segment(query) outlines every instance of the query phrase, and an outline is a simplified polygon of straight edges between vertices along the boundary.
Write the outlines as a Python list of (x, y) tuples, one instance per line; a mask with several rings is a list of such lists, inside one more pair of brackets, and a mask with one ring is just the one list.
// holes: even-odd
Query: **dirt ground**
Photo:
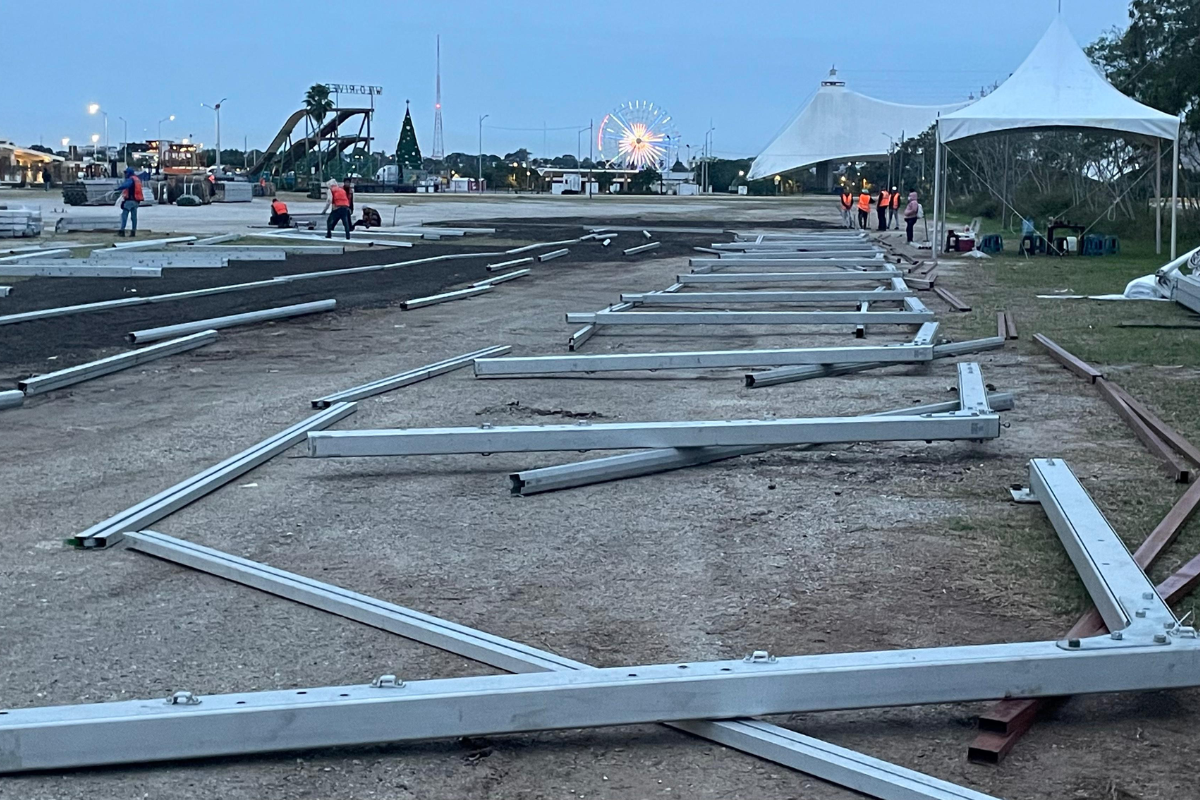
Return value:
[[(988, 443), (872, 444), (780, 451), (680, 471), (525, 498), (509, 495), (507, 472), (594, 457), (570, 453), (313, 461), (298, 447), (153, 526), (158, 530), (601, 666), (739, 657), (757, 648), (786, 655), (1055, 638), (1084, 607), (1082, 589), (1040, 508), (1009, 503), (1008, 486), (1024, 481), (1029, 457), (1065, 457), (1121, 533), (1136, 540), (1146, 511), (1127, 504), (1131, 484), (1167, 485), (1150, 456), (1082, 382), (1023, 344), (975, 356), (989, 384), (1018, 396), (1000, 439)], [(308, 416), (308, 399), (488, 345), (511, 344), (515, 354), (560, 354), (571, 331), (563, 312), (596, 310), (626, 291), (661, 289), (686, 268), (685, 249), (718, 237), (679, 235), (678, 249), (631, 259), (608, 254), (535, 266), (535, 275), (469, 300), (407, 312), (381, 302), (350, 303), (336, 314), (223, 333), (217, 344), (36, 398), (0, 416), (6, 458), (0, 461), (0, 602), (0, 708), (58, 704), (367, 682), (385, 672), (410, 680), (488, 673), (481, 665), (370, 628), (122, 549), (84, 552), (64, 549), (60, 540)], [(634, 726), (0, 778), (0, 797), (445, 798), (848, 798), (857, 796), (785, 768), (656, 726)], [(1048, 715), (998, 768), (968, 764), (964, 756), (981, 703), (774, 718), (779, 724), (1004, 798), (1180, 798), (1194, 796), (1196, 691), (1074, 698)], [(337, 429), (556, 422), (581, 416), (607, 421), (842, 415), (944, 400), (955, 381), (954, 364), (940, 360), (931, 368), (910, 367), (761, 389), (745, 389), (741, 371), (666, 372), (548, 380), (475, 380), (467, 369), (367, 400)], [(683, 332), (649, 328), (599, 333), (584, 353), (854, 344), (849, 328), (760, 329), (719, 327)], [(474, 277), (483, 267), (470, 261), (456, 273), (389, 277), (388, 302)], [(3, 376), (14, 377), (46, 357), (31, 343), (26, 360), (4, 350)], [(970, 276), (944, 268), (940, 282), (969, 296)], [(903, 326), (877, 326), (867, 342), (909, 339)], [(71, 321), (71, 343), (78, 355), (92, 323)], [(834, 207), (809, 203), (803, 215), (834, 218)], [(714, 224), (707, 212), (671, 224)], [(774, 216), (792, 220), (798, 208), (779, 207)]]

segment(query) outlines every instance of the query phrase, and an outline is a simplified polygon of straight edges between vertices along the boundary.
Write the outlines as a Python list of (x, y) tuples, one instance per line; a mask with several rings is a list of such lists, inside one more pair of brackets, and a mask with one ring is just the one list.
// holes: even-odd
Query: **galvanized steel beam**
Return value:
[(501, 355), (511, 351), (511, 346), (493, 346), (420, 367), (349, 389), (312, 400), (311, 404), (313, 408), (327, 408), (336, 403), (360, 400), (415, 383), (468, 366), (476, 359)]
[(161, 358), (195, 349), (216, 341), (218, 337), (217, 330), (207, 330), (197, 333), (80, 365), (33, 377), (18, 382), (18, 387), (27, 395), (35, 395), (59, 389), (129, 368)]
[(130, 332), (126, 337), (130, 341), (136, 343), (152, 342), (210, 329), (218, 329), (330, 311), (336, 308), (336, 301), (332, 299), (292, 305), (197, 321)]
[(874, 311), (864, 313), (857, 311), (757, 311), (646, 312), (636, 311), (619, 312), (605, 311), (585, 313), (568, 312), (566, 316), (567, 323), (588, 323), (600, 325), (763, 325), (846, 324), (917, 324), (932, 320), (935, 316), (931, 311)]

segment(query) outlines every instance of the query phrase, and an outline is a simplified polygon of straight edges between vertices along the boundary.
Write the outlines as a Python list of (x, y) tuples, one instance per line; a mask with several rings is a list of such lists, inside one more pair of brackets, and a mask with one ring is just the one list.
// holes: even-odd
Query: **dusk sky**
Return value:
[[(512, 0), (508, 2), (229, 2), (182, 3), (94, 0), (53, 3), (44, 26), (15, 28), (0, 50), (0, 64), (10, 89), (0, 121), (0, 137), (26, 146), (40, 142), (59, 148), (62, 136), (82, 144), (104, 129), (101, 116), (89, 117), (85, 106), (94, 101), (108, 111), (110, 142), (121, 142), (126, 118), (131, 141), (155, 137), (159, 119), (175, 113), (177, 121), (163, 124), (164, 138), (191, 137), (210, 146), (215, 140), (213, 112), (199, 105), (229, 97), (222, 111), (222, 147), (262, 149), (315, 81), (382, 85), (374, 126), (375, 150), (394, 151), (406, 100), (411, 100), (420, 146), (427, 155), (432, 145), (436, 34), (442, 35), (442, 84), (446, 151), (478, 152), (478, 116), (489, 113), (483, 133), (485, 151), (503, 153), (525, 145), (536, 155), (587, 154), (588, 136), (577, 131), (626, 101), (649, 100), (671, 112), (684, 141), (697, 150), (712, 119), (716, 155), (723, 157), (753, 156), (772, 139), (812, 93), (834, 63), (850, 88), (893, 102), (950, 103), (1008, 76), (1038, 40), (1055, 14), (1056, 0), (915, 0), (687, 2), (611, 0), (601, 3)], [(1127, 0), (1063, 0), (1065, 18), (1081, 44), (1127, 21)]]

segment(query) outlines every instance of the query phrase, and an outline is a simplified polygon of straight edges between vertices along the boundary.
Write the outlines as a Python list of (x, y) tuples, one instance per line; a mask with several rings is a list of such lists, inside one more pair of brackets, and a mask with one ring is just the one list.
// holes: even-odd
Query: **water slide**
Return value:
[[(316, 149), (320, 141), (326, 140), (334, 134), (345, 121), (357, 115), (365, 115), (370, 113), (370, 109), (354, 109), (346, 108), (333, 110), (318, 132), (294, 142), (290, 147), (280, 153), (296, 127), (305, 119), (306, 111), (300, 110), (290, 115), (264, 152), (249, 170), (249, 175), (258, 175), (273, 165), (278, 158), (280, 174), (292, 171), (296, 159), (308, 152)], [(339, 137), (329, 148), (334, 153), (341, 153), (362, 139), (358, 136)]]

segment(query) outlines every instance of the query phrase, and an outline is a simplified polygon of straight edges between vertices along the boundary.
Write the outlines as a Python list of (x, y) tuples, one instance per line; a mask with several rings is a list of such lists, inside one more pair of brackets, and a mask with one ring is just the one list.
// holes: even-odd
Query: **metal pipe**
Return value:
[(27, 395), (35, 395), (62, 388), (126, 369), (161, 358), (192, 350), (214, 342), (219, 338), (216, 330), (207, 330), (191, 335), (91, 362), (26, 379), (18, 382), (18, 387)]
[(410, 299), (401, 303), (401, 309), (406, 310), (412, 310), (423, 307), (470, 297), (491, 291), (494, 288), (490, 285), (484, 285), (423, 297)]
[(151, 342), (209, 329), (218, 329), (335, 310), (336, 301), (332, 299), (298, 304), (227, 316), (130, 332), (126, 338), (135, 343)]

